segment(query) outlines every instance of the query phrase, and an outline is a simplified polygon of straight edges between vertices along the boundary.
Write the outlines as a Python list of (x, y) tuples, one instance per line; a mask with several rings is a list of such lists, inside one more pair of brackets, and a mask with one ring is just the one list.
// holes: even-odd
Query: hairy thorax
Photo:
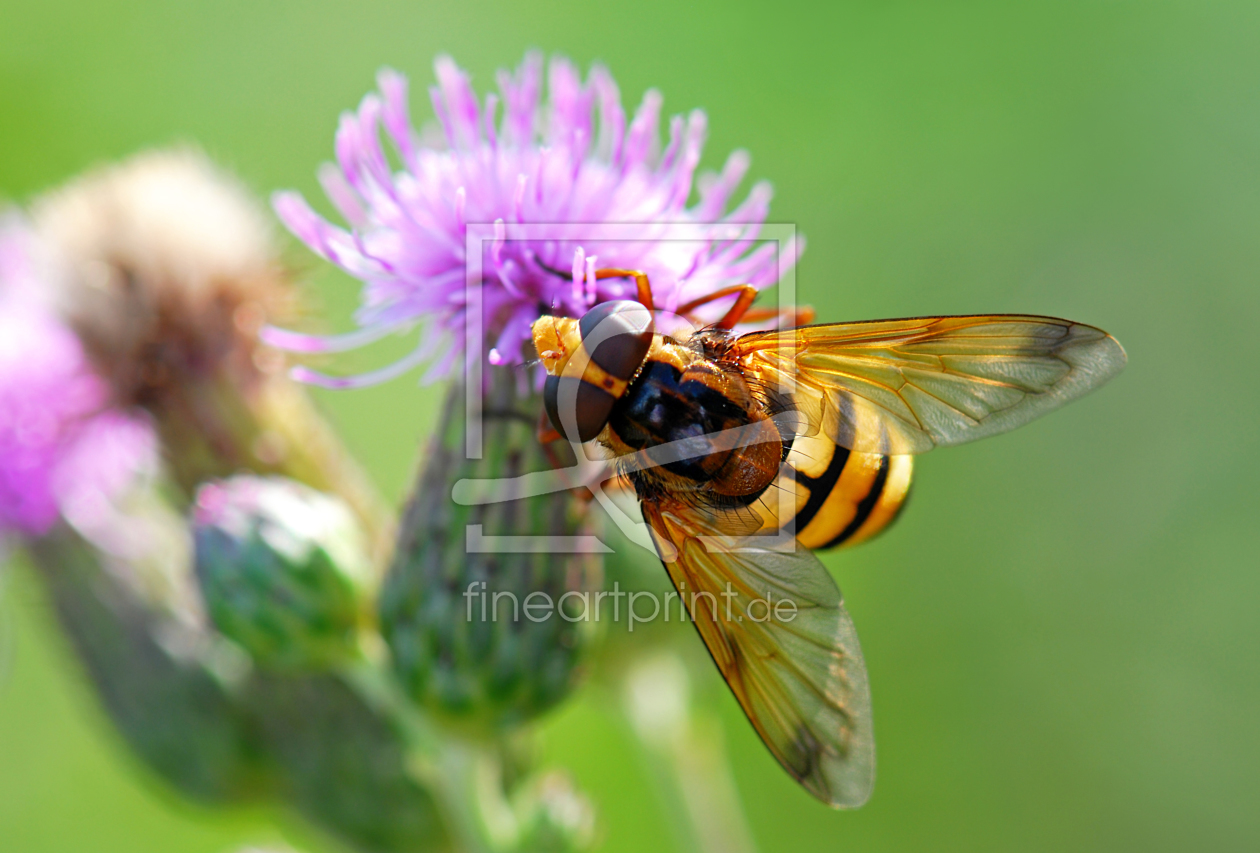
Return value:
[(619, 456), (642, 450), (654, 465), (635, 476), (644, 485), (691, 492), (703, 491), (728, 498), (752, 501), (773, 482), (784, 454), (784, 442), (770, 416), (766, 400), (731, 366), (711, 357), (704, 346), (675, 343), (658, 335), (641, 370), (614, 408), (601, 441)]

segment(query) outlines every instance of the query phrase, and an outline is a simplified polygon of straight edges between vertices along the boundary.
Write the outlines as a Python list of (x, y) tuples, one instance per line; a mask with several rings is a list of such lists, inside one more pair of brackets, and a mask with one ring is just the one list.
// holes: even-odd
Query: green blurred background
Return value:
[[(484, 89), (529, 46), (608, 63), (632, 105), (649, 85), (661, 88), (671, 111), (705, 107), (713, 128), (705, 162), (716, 167), (735, 146), (754, 153), (753, 176), (774, 181), (773, 220), (795, 223), (810, 238), (797, 286), (823, 319), (1008, 311), (1063, 315), (1107, 328), (1128, 347), (1130, 367), (1104, 391), (1017, 433), (923, 458), (912, 506), (893, 532), (867, 547), (828, 557), (860, 630), (873, 684), (881, 772), (872, 803), (856, 813), (832, 813), (801, 792), (768, 756), (728, 696), (720, 700), (741, 794), (762, 850), (1260, 850), (1260, 698), (1256, 496), (1260, 383), (1260, 4), (1249, 2), (887, 2), (741, 5), (730, 2), (520, 3), (146, 2), (4, 2), (0, 7), (0, 196), (20, 201), (84, 168), (159, 143), (195, 140), (262, 193), (288, 186), (315, 193), (315, 166), (331, 156), (336, 117), (372, 86), (375, 70), (388, 63), (412, 76), (420, 118), (434, 54), (450, 52)], [(217, 853), (244, 841), (302, 835), (265, 812), (208, 812), (174, 802), (126, 754), (81, 685), (30, 577), (11, 576), (0, 624), (0, 850), (24, 853)], [(599, 805), (606, 851), (670, 850), (663, 810), (607, 701), (586, 690), (543, 724), (546, 760), (571, 767)], [(319, 396), (386, 491), (401, 496), (440, 392), (404, 381), (371, 390)], [(355, 290), (293, 248), (292, 256), (310, 267), (327, 310), (344, 321)]]

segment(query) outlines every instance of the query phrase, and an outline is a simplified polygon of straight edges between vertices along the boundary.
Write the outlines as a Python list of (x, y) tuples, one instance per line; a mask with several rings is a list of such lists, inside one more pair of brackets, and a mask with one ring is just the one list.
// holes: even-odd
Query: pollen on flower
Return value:
[[(297, 192), (277, 193), (273, 207), (291, 232), (314, 251), (364, 283), (354, 331), (326, 337), (268, 328), (263, 337), (275, 347), (306, 353), (331, 353), (359, 347), (400, 331), (418, 334), (414, 350), (396, 363), (369, 374), (340, 379), (300, 368), (299, 378), (336, 388), (385, 381), (427, 363), (426, 381), (446, 376), (472, 347), (492, 364), (519, 364), (531, 357), (531, 328), (540, 315), (579, 317), (597, 302), (635, 297), (635, 282), (623, 277), (597, 278), (598, 268), (636, 269), (649, 274), (657, 307), (668, 311), (725, 287), (745, 283), (761, 289), (776, 282), (783, 266), (776, 245), (758, 239), (772, 193), (760, 183), (734, 209), (729, 205), (750, 164), (746, 152), (735, 151), (719, 174), (696, 175), (708, 122), (700, 110), (668, 120), (665, 144), (661, 138), (662, 95), (650, 90), (630, 116), (610, 72), (597, 64), (584, 79), (572, 63), (557, 56), (548, 65), (534, 52), (513, 72), (498, 73), (498, 92), (478, 98), (467, 75), (445, 56), (436, 61), (437, 85), (430, 89), (439, 142), (413, 129), (406, 79), (386, 70), (356, 111), (343, 115), (335, 142), (336, 162), (320, 169), (319, 180), (345, 225), (324, 220)], [(694, 240), (671, 239), (670, 229), (681, 224), (716, 226)], [(470, 311), (480, 305), (482, 338), (470, 341)], [(718, 302), (697, 311), (700, 320), (716, 319), (725, 307)], [(632, 238), (610, 236), (609, 225), (634, 227)], [(528, 226), (528, 237), (512, 238), (514, 226)], [(476, 258), (477, 241), (474, 233), (489, 234)], [(794, 262), (800, 246), (792, 245), (787, 262)]]

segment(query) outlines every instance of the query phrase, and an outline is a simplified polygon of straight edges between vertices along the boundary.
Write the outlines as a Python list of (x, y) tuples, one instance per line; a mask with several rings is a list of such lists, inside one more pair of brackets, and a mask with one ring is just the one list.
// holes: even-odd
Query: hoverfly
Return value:
[[(756, 290), (746, 286), (722, 290), (676, 311), (684, 316), (708, 300), (737, 297), (721, 321), (680, 339), (656, 332), (648, 277), (638, 271), (606, 269), (598, 277), (630, 276), (638, 283), (638, 300), (598, 303), (580, 319), (546, 316), (533, 323), (533, 343), (548, 373), (543, 399), (553, 438), (604, 444), (633, 487), (664, 567), (726, 682), (767, 747), (787, 771), (814, 796), (833, 807), (858, 807), (870, 797), (874, 778), (874, 749), (868, 681), (858, 640), (836, 584), (810, 549), (850, 545), (870, 538), (893, 521), (907, 498), (914, 454), (1011, 430), (1104, 384), (1127, 360), (1120, 343), (1098, 328), (1052, 317), (1014, 315), (931, 317), (818, 325), (736, 335), (734, 325), (747, 318)], [(791, 619), (780, 609), (770, 619), (768, 601), (792, 601)]]

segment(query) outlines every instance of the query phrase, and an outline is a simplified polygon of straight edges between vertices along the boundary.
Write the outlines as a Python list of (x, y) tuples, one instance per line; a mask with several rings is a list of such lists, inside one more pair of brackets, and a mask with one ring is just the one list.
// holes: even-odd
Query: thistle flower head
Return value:
[(284, 376), (281, 356), (258, 341), (258, 328), (293, 307), (288, 272), (279, 261), (268, 214), (236, 179), (194, 150), (153, 150), (81, 176), (37, 200), (33, 207), (34, 227), (51, 260), (46, 283), (57, 309), (77, 334), (114, 404), (146, 410), (158, 432), (171, 481), (188, 500), (202, 481), (247, 470), (281, 473), (344, 496), (366, 518), (374, 515), (374, 500), (353, 466), (298, 388)]
[(57, 308), (81, 337), (89, 354), (120, 404), (160, 409), (183, 386), (200, 382), (233, 361), (243, 377), (256, 370), (253, 364), (254, 335), (266, 316), (285, 302), (284, 272), (275, 258), (272, 228), (264, 213), (244, 187), (195, 150), (153, 150), (85, 175), (39, 199), (33, 207), (34, 225), (57, 261), (52, 277)]
[[(542, 98), (544, 69), (542, 56), (530, 53), (516, 71), (498, 74), (498, 91), (479, 99), (466, 75), (447, 57), (436, 61), (437, 84), (430, 92), (441, 138), (431, 143), (410, 123), (407, 81), (394, 71), (381, 72), (378, 92), (367, 95), (356, 112), (343, 115), (336, 139), (337, 163), (320, 171), (321, 182), (348, 228), (325, 221), (295, 192), (278, 193), (273, 203), (281, 219), (308, 247), (364, 282), (357, 332), (324, 338), (269, 329), (271, 344), (311, 353), (344, 350), (420, 323), (426, 327), (414, 352), (385, 369), (352, 379), (337, 379), (302, 370), (303, 378), (336, 387), (382, 381), (432, 359), (427, 379), (444, 376), (468, 348), (485, 351), (490, 364), (520, 364), (532, 321), (546, 313), (578, 317), (599, 301), (634, 297), (634, 282), (624, 278), (595, 279), (596, 268), (636, 269), (649, 273), (658, 307), (668, 310), (733, 283), (766, 287), (779, 279), (780, 263), (773, 244), (757, 245), (757, 235), (769, 209), (770, 187), (759, 183), (733, 211), (727, 205), (749, 166), (746, 153), (733, 152), (720, 174), (696, 177), (707, 125), (701, 111), (668, 121), (668, 142), (661, 146), (661, 94), (649, 90), (632, 116), (627, 114), (612, 76), (598, 65), (584, 79), (569, 61), (555, 57), (548, 68), (547, 99)], [(480, 278), (468, 282), (470, 224), (493, 236), (483, 242)], [(701, 240), (666, 239), (670, 224), (724, 225)], [(469, 285), (479, 288), (484, 339), (469, 340)], [(613, 239), (607, 225), (636, 225), (633, 237)], [(516, 225), (530, 226), (522, 239), (512, 236)], [(725, 305), (710, 306), (716, 319)]]
[(108, 390), (90, 368), (77, 338), (41, 301), (38, 241), (24, 221), (11, 212), (0, 219), (0, 533), (44, 534), (67, 509), (83, 516), (102, 499), (123, 487), (140, 464), (153, 453), (153, 438), (143, 421), (106, 408)]

